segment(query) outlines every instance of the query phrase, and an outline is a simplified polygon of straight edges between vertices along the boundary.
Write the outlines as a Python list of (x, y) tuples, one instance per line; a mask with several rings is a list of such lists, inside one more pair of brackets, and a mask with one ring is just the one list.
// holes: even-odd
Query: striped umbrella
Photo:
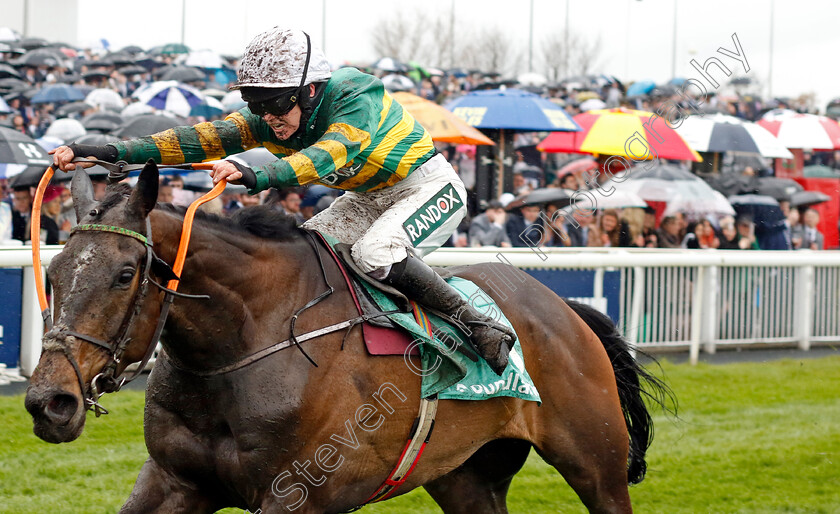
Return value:
[(408, 92), (394, 92), (393, 96), (430, 134), (434, 141), (462, 144), (479, 145), (494, 145), (493, 141), (476, 129), (468, 125), (461, 119), (445, 108), (435, 103)]
[(832, 119), (822, 116), (798, 113), (788, 110), (779, 109), (767, 112), (757, 123), (775, 135), (786, 148), (821, 150), (827, 150), (840, 149), (840, 125)]
[(687, 117), (676, 130), (695, 151), (702, 152), (724, 152), (731, 151), (735, 152), (756, 153), (769, 158), (793, 158), (793, 156), (775, 136), (762, 126), (731, 116), (720, 114), (712, 115), (695, 115)]
[(160, 110), (167, 111), (183, 117), (189, 116), (192, 108), (204, 102), (204, 98), (200, 91), (190, 86), (174, 81), (158, 81), (150, 84), (146, 87), (140, 88), (133, 94), (140, 102)]
[(585, 112), (574, 117), (574, 121), (584, 129), (580, 132), (553, 133), (537, 145), (537, 149), (546, 152), (588, 153), (599, 155), (611, 155), (627, 157), (637, 161), (659, 158), (681, 160), (702, 161), (698, 153), (674, 130), (660, 117), (650, 112), (616, 108)]

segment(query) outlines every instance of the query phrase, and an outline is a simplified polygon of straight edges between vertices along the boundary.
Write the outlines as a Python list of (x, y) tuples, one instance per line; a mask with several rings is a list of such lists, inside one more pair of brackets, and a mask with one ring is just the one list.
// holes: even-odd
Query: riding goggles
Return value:
[(276, 116), (283, 116), (290, 112), (298, 102), (300, 88), (294, 88), (292, 90), (260, 102), (254, 101), (247, 102), (248, 107), (254, 115), (262, 117), (268, 114)]

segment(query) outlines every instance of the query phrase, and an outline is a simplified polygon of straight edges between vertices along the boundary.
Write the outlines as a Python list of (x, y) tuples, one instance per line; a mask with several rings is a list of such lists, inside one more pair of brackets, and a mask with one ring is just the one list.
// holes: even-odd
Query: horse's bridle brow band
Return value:
[(131, 237), (139, 241), (149, 247), (149, 243), (147, 237), (137, 232), (121, 227), (97, 224), (81, 224), (71, 229), (71, 235), (78, 231), (94, 231), (109, 232)]

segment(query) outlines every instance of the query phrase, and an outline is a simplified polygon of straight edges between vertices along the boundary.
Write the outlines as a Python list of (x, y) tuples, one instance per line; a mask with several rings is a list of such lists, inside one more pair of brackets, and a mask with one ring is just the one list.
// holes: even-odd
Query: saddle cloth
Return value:
[[(509, 357), (509, 363), (502, 376), (496, 375), (474, 351), (466, 336), (451, 323), (423, 308), (386, 285), (376, 284), (360, 271), (356, 272), (348, 251), (329, 235), (316, 232), (342, 271), (360, 314), (394, 311), (400, 311), (363, 322), (362, 329), (366, 347), (370, 355), (420, 355), (420, 365), (415, 364), (416, 360), (404, 359), (407, 366), (422, 377), (421, 394), (424, 399), (437, 394), (440, 399), (479, 400), (501, 396), (507, 396), (540, 402), (540, 396), (525, 368), (521, 347), (518, 339)], [(458, 291), (474, 308), (514, 329), (492, 298), (471, 281), (441, 273), (450, 285)]]

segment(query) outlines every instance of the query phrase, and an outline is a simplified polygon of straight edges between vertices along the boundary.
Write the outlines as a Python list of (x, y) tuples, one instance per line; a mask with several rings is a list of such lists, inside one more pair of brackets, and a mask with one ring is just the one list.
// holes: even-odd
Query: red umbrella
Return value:
[(774, 134), (786, 148), (806, 148), (816, 150), (831, 150), (840, 148), (840, 125), (835, 121), (827, 117), (808, 114), (797, 113), (789, 110), (775, 110), (767, 113), (756, 123)]
[(638, 160), (661, 158), (668, 159), (701, 161), (700, 156), (687, 144), (683, 138), (655, 113), (619, 108), (613, 109), (595, 110), (580, 114), (573, 119), (584, 129), (580, 132), (552, 133), (537, 146), (538, 150), (549, 152), (589, 153), (599, 155), (616, 155)]

